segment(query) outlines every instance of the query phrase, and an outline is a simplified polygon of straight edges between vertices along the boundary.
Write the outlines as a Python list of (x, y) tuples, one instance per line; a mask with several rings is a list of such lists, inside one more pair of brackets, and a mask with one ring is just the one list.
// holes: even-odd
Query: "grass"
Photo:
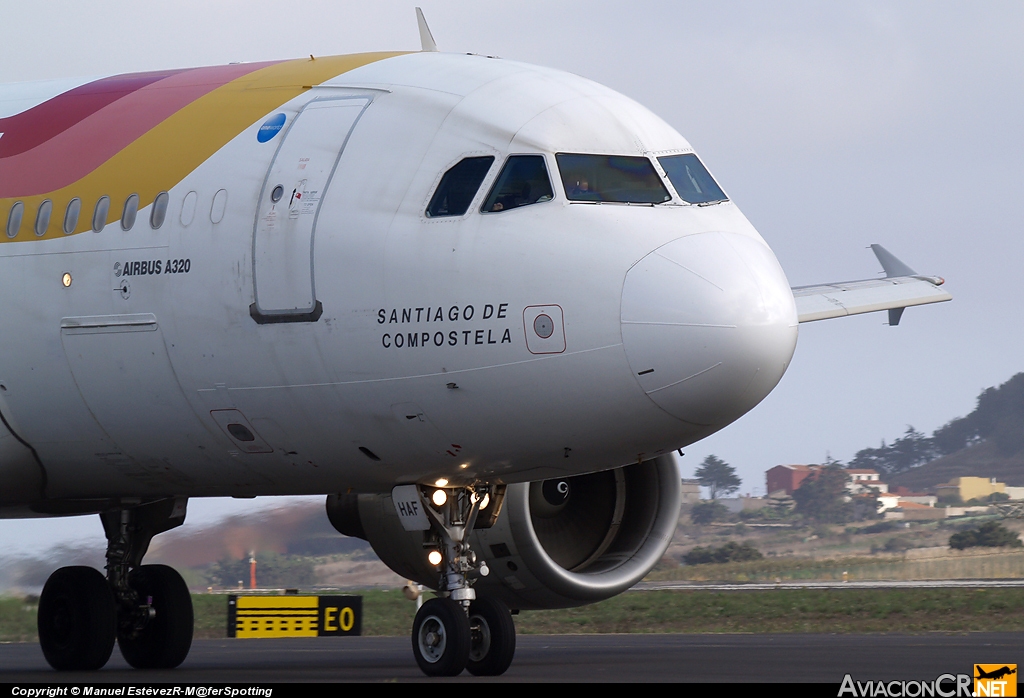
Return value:
[(997, 549), (972, 549), (972, 553), (963, 557), (958, 553), (947, 557), (925, 558), (913, 558), (901, 556), (849, 557), (834, 559), (796, 558), (789, 557), (717, 564), (687, 565), (670, 568), (656, 569), (645, 578), (652, 581), (673, 580), (735, 582), (758, 582), (820, 580), (844, 581), (843, 573), (848, 572), (848, 581), (863, 580), (986, 579), (1024, 577), (1024, 551)]
[(516, 621), (519, 633), (778, 633), (801, 632), (826, 633), (905, 633), (989, 631), (1024, 631), (1024, 589), (957, 589), (858, 589), (738, 591), (732, 592), (681, 590), (650, 592), (630, 592), (591, 606), (573, 609), (523, 612)]
[[(520, 634), (661, 633), (910, 633), (992, 631), (1024, 631), (1024, 588), (949, 589), (858, 589), (738, 591), (676, 590), (626, 593), (603, 602), (580, 608), (522, 612), (514, 618)], [(403, 636), (409, 633), (416, 607), (398, 591), (363, 591), (363, 635)], [(35, 607), (20, 599), (0, 598), (0, 641), (11, 642), (35, 641)], [(196, 638), (222, 638), (226, 636), (226, 595), (194, 594)]]
[(843, 571), (854, 572), (902, 563), (891, 558), (848, 558), (836, 559), (788, 558), (766, 558), (750, 561), (700, 565), (687, 565), (665, 570), (655, 570), (645, 578), (651, 581), (673, 580), (739, 582), (755, 581), (762, 582), (772, 582), (776, 580), (842, 580)]
[(36, 614), (37, 608), (35, 599), (30, 602), (20, 598), (2, 597), (0, 601), (0, 641), (7, 642), (23, 642), (36, 640)]

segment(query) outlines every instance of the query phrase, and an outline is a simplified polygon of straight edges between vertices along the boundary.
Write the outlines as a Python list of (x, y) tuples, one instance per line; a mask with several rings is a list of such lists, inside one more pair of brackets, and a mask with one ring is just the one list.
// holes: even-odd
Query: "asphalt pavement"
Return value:
[[(942, 674), (971, 674), (975, 663), (1024, 663), (1024, 633), (977, 633), (966, 634), (882, 635), (777, 634), (769, 635), (705, 634), (522, 635), (518, 639), (516, 659), (503, 677), (483, 679), (466, 674), (449, 681), (566, 682), (761, 682), (782, 683), (813, 682), (839, 685), (847, 673), (856, 681), (933, 680)], [(142, 671), (130, 669), (117, 650), (105, 669), (87, 673), (58, 673), (49, 669), (36, 643), (0, 644), (0, 683), (26, 685), (67, 683), (80, 686), (111, 682), (124, 685), (157, 683), (253, 686), (307, 682), (380, 682), (425, 680), (412, 656), (410, 639), (402, 637), (345, 637), (247, 640), (197, 640), (183, 666), (171, 671)]]

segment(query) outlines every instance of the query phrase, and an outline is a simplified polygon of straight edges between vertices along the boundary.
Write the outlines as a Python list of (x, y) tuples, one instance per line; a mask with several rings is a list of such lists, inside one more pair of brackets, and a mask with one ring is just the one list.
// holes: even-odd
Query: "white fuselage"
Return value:
[[(573, 75), (485, 57), (422, 53), (376, 61), (308, 90), (240, 133), (170, 190), (166, 224), (153, 231), (146, 206), (131, 231), (110, 223), (100, 232), (0, 245), (0, 278), (6, 299), (0, 311), (0, 409), (45, 469), (45, 497), (55, 499), (380, 492), (408, 482), (523, 482), (617, 467), (683, 447), (733, 422), (767, 395), (782, 377), (796, 345), (797, 317), (788, 281), (769, 248), (733, 202), (689, 206), (676, 195), (659, 205), (570, 203), (559, 179), (555, 153), (653, 156), (693, 152), (681, 135), (641, 106), (606, 88)], [(282, 112), (288, 125), (310, 101), (349, 100), (360, 109), (305, 236), (263, 226), (274, 176), (275, 153), (291, 138), (287, 130), (263, 143), (256, 136), (265, 119)], [(506, 211), (481, 213), (481, 203), (509, 154), (541, 154), (555, 191), (552, 200)], [(443, 174), (465, 157), (490, 155), (496, 158), (465, 215), (430, 219), (424, 212)], [(258, 323), (252, 315), (302, 307), (306, 290), (323, 311), (316, 321)], [(553, 336), (539, 337), (532, 323), (541, 312), (554, 319)], [(286, 194), (302, 188), (289, 179)]]

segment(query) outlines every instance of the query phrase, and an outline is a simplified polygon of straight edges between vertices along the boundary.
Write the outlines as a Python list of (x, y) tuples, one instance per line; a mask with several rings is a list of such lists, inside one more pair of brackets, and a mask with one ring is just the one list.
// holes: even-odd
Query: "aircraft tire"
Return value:
[(114, 597), (102, 573), (90, 567), (72, 566), (60, 568), (50, 575), (41, 592), (37, 617), (40, 645), (47, 662), (57, 671), (94, 670), (102, 668), (110, 658), (116, 635), (116, 606)]
[(181, 664), (189, 653), (193, 635), (194, 619), (192, 602), (187, 586), (181, 577), (173, 568), (163, 565), (143, 565), (131, 571), (128, 582), (143, 600), (150, 596), (155, 614), (142, 630), (132, 636), (119, 625), (117, 639), (122, 655), (129, 664), (137, 669), (174, 668)]
[(510, 611), (504, 603), (492, 597), (479, 597), (470, 604), (469, 611), (469, 621), (471, 633), (471, 648), (467, 668), (470, 673), (479, 676), (495, 676), (503, 674), (509, 667), (514, 657), (516, 642), (516, 631)]
[(426, 601), (417, 613), (413, 625), (412, 638), (413, 652), (418, 665), (427, 676), (457, 676), (465, 669), (468, 661), (471, 643), (469, 621), (464, 610), (459, 603), (447, 598), (436, 598)]

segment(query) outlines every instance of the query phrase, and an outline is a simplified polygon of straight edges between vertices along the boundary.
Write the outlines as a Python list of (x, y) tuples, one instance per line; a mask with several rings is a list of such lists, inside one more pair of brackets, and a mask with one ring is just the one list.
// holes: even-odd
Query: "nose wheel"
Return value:
[(423, 672), (429, 676), (457, 676), (466, 668), (471, 648), (471, 638), (469, 621), (461, 604), (448, 598), (437, 598), (426, 601), (417, 613), (413, 625), (412, 642), (415, 659)]
[(499, 600), (489, 597), (478, 597), (469, 606), (469, 621), (471, 640), (471, 645), (467, 667), (470, 673), (479, 676), (495, 676), (503, 674), (509, 667), (514, 657), (516, 642), (515, 626), (509, 609)]

